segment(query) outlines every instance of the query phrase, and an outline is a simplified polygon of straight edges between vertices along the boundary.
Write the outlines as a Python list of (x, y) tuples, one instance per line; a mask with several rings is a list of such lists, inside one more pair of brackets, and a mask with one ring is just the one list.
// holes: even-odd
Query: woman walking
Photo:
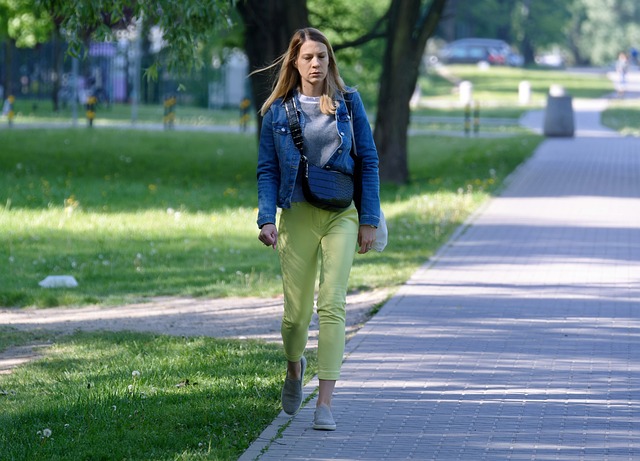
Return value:
[[(259, 241), (278, 250), (283, 280), (284, 308), (281, 328), (287, 372), (282, 392), (282, 407), (287, 414), (294, 415), (299, 411), (303, 398), (303, 384), (306, 362), (304, 355), (313, 310), (316, 280), (319, 271), (319, 285), (317, 308), (319, 321), (318, 362), (319, 391), (314, 418), (313, 429), (335, 431), (336, 425), (331, 410), (331, 402), (336, 382), (339, 378), (345, 343), (346, 295), (349, 275), (355, 252), (367, 253), (373, 244), (380, 217), (378, 158), (369, 123), (359, 94), (345, 86), (339, 74), (333, 50), (325, 35), (313, 28), (305, 28), (295, 32), (284, 55), (271, 66), (281, 66), (274, 89), (262, 107), (263, 122), (260, 137), (257, 172), (258, 184), (258, 211)], [(351, 176), (356, 165), (350, 153), (354, 139), (361, 168), (355, 187), (362, 190), (358, 210), (353, 202), (345, 208), (328, 210), (311, 204), (305, 196), (300, 146), (309, 165)], [(303, 143), (296, 144), (291, 128), (291, 117), (299, 122)], [(278, 223), (276, 219), (277, 208), (282, 208)]]

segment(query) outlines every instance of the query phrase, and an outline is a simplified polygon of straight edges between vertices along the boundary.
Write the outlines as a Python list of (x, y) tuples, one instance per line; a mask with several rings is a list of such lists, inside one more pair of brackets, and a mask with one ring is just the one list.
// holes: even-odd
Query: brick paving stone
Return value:
[[(312, 431), (313, 399), (269, 446), (263, 437), (243, 455), (242, 460), (401, 460), (640, 460), (640, 139), (599, 136), (591, 113), (583, 126), (578, 116), (578, 137), (570, 139), (546, 139), (531, 159), (516, 171), (504, 192), (470, 220), (438, 253), (434, 259), (422, 267), (351, 340), (333, 403), (337, 432)], [(305, 389), (312, 392), (317, 380)], [(274, 424), (290, 421), (280, 418)]]

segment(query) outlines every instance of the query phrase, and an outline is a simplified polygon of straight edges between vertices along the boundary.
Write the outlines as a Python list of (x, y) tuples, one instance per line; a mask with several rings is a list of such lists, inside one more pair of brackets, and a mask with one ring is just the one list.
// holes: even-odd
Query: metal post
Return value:
[(78, 81), (79, 65), (78, 58), (74, 57), (72, 60), (72, 75), (71, 79), (72, 93), (72, 123), (75, 128), (78, 123)]
[(142, 44), (141, 36), (143, 31), (142, 28), (142, 20), (140, 17), (136, 22), (136, 33), (134, 51), (134, 69), (132, 97), (132, 124), (136, 123), (138, 119), (138, 109), (140, 98), (140, 83)]
[(471, 105), (472, 104), (468, 103), (465, 105), (464, 120), (464, 131), (466, 135), (469, 135), (471, 126)]
[(480, 106), (479, 102), (475, 101), (474, 116), (474, 125), (473, 123), (474, 129), (474, 135), (478, 135), (480, 127)]

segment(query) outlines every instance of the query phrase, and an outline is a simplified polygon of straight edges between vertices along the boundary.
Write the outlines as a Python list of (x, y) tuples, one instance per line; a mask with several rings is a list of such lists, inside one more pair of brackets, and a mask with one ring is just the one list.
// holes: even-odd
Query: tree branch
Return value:
[(368, 33), (354, 40), (349, 41), (337, 44), (333, 46), (334, 51), (359, 46), (375, 39), (382, 38), (387, 35), (387, 24), (384, 23), (388, 20), (389, 14), (388, 10), (382, 17), (381, 16)]
[(422, 14), (416, 26), (415, 32), (418, 32), (416, 39), (418, 44), (423, 44), (433, 35), (440, 20), (447, 2), (447, 0), (433, 0), (426, 14)]

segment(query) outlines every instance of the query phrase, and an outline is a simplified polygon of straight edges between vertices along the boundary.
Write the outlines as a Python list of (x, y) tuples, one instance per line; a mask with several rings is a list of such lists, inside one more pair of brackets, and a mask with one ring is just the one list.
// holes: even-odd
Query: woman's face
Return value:
[(308, 40), (301, 45), (295, 65), (301, 77), (302, 89), (303, 94), (310, 96), (317, 96), (321, 95), (323, 83), (327, 75), (329, 63), (329, 54), (327, 48), (323, 43)]

